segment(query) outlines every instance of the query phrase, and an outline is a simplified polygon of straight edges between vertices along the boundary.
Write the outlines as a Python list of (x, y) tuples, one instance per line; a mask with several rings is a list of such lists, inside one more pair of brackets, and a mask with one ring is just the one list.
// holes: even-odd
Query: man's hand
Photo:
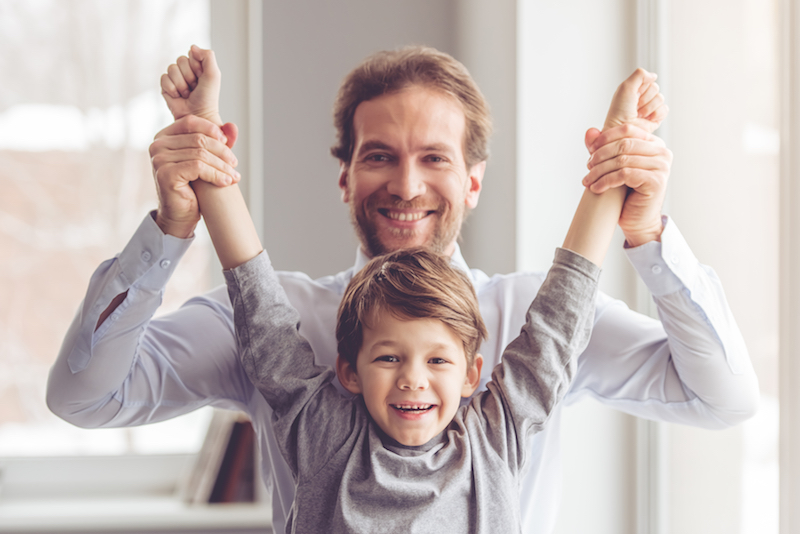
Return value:
[(179, 119), (187, 115), (195, 115), (208, 120), (217, 125), (222, 125), (219, 113), (219, 99), (221, 80), (221, 73), (217, 65), (213, 51), (202, 49), (193, 44), (188, 55), (179, 57), (176, 62), (168, 67), (167, 73), (161, 76), (161, 84), (162, 94), (175, 120)]
[(156, 222), (164, 233), (183, 238), (191, 236), (200, 218), (197, 198), (191, 184), (197, 179), (219, 186), (226, 186), (240, 181), (240, 175), (235, 169), (238, 162), (231, 149), (237, 139), (238, 131), (234, 124), (228, 123), (220, 127), (208, 120), (192, 115), (186, 115), (159, 132), (150, 146), (150, 154), (159, 201)]
[(668, 109), (655, 81), (655, 75), (639, 68), (620, 85), (613, 97), (603, 132), (593, 128), (586, 132), (585, 142), (591, 156), (587, 164), (590, 171), (583, 180), (583, 184), (596, 194), (624, 185), (630, 188), (622, 208), (619, 224), (625, 235), (628, 246), (634, 247), (660, 238), (663, 227), (661, 220), (661, 210), (672, 160), (672, 154), (661, 139), (651, 134), (667, 116)]

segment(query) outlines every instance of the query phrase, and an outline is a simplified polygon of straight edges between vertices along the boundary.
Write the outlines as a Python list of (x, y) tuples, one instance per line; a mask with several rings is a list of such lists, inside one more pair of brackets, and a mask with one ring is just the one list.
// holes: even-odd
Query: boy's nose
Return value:
[(401, 390), (413, 390), (426, 389), (428, 385), (428, 381), (423, 370), (415, 366), (408, 365), (403, 368), (398, 378), (397, 385)]
[(401, 200), (408, 201), (423, 195), (426, 191), (424, 177), (420, 169), (412, 162), (400, 162), (387, 185), (387, 191), (392, 195), (400, 198)]

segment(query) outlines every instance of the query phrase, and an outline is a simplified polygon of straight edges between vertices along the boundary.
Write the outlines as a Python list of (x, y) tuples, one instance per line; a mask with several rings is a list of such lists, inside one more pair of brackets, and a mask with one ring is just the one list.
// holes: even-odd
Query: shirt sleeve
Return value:
[(521, 469), (528, 449), (525, 445), (530, 435), (542, 429), (569, 387), (575, 371), (577, 356), (585, 349), (591, 333), (594, 314), (594, 306), (600, 269), (590, 261), (575, 253), (565, 249), (558, 249), (552, 267), (527, 312), (526, 321), (519, 335), (504, 350), (501, 362), (493, 370), (492, 379), (487, 385), (487, 392), (479, 397), (480, 409), (486, 421), (488, 444), (504, 456), (512, 468)]
[(297, 310), (292, 306), (271, 265), (266, 250), (257, 256), (236, 268), (224, 272), (230, 299), (233, 306), (236, 337), (242, 366), (250, 379), (256, 386), (272, 409), (272, 424), (282, 455), (297, 477), (313, 476), (353, 433), (358, 417), (359, 404), (341, 396), (332, 384), (335, 374), (330, 367), (316, 364), (311, 344), (299, 333), (300, 316)]
[[(149, 214), (120, 254), (100, 265), (91, 278), (87, 292), (69, 328), (48, 379), (47, 402), (52, 411), (69, 422), (85, 428), (130, 426), (169, 419), (207, 404), (240, 409), (252, 388), (237, 363), (231, 309), (224, 288), (190, 300), (176, 312), (152, 319), (161, 302), (165, 285), (191, 241), (163, 234)], [(112, 314), (95, 330), (99, 316), (116, 296), (127, 291), (127, 296)]]
[(568, 396), (568, 403), (587, 393), (604, 404), (639, 417), (711, 428), (722, 428), (741, 422), (756, 412), (759, 396), (758, 383), (744, 341), (727, 303), (720, 281), (712, 269), (699, 263), (673, 221), (666, 218), (661, 241), (626, 250), (630, 261), (652, 294), (661, 322), (631, 311), (619, 301), (603, 296), (599, 299), (593, 336), (585, 352), (581, 355), (573, 387)]

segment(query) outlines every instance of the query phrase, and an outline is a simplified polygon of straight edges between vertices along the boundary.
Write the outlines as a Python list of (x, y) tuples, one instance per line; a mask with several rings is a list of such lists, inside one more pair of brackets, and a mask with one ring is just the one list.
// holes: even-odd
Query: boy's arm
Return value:
[[(197, 199), (198, 208), (204, 219), (223, 269), (232, 269), (248, 261), (260, 253), (263, 248), (240, 190), (237, 184), (221, 187), (202, 179), (197, 179), (189, 182)], [(227, 136), (228, 145), (232, 146), (239, 132), (233, 124), (223, 125), (218, 109), (221, 75), (213, 51), (192, 46), (188, 55), (180, 57), (161, 78), (162, 94), (176, 121), (190, 115), (202, 118), (220, 127)]]
[[(618, 186), (601, 194), (597, 194), (587, 187), (579, 204), (564, 242), (563, 248), (574, 251), (588, 259), (598, 266), (602, 265), (621, 212), (628, 191), (628, 187)], [(667, 107), (655, 81), (656, 76), (642, 69), (638, 69), (621, 84), (615, 93), (602, 131), (607, 131), (615, 127), (627, 124), (634, 125), (649, 134), (657, 128), (666, 116)], [(587, 133), (587, 144), (598, 137), (591, 131)]]
[[(311, 345), (299, 333), (299, 314), (289, 301), (263, 248), (237, 184), (221, 187), (202, 180), (192, 181), (202, 215), (223, 268), (233, 311), (239, 358), (248, 378), (259, 390), (273, 410), (272, 424), (282, 455), (297, 476), (316, 471), (347, 437), (355, 419), (350, 412), (355, 406), (340, 395), (330, 383), (335, 376), (331, 368), (316, 365)], [(179, 68), (171, 68), (162, 80), (165, 99), (178, 120), (181, 113), (206, 113), (205, 119), (221, 125), (215, 105), (219, 87), (205, 87), (206, 75), (218, 82), (218, 71), (213, 53), (193, 46), (190, 59), (178, 59)], [(192, 100), (195, 92), (202, 90), (204, 97)]]
[[(505, 456), (511, 468), (521, 468), (527, 451), (525, 441), (530, 432), (541, 429), (556, 406), (568, 389), (575, 371), (575, 356), (584, 350), (590, 338), (595, 309), (594, 304), (600, 270), (628, 188), (619, 187), (598, 195), (586, 189), (564, 242), (564, 250), (557, 250), (553, 265), (527, 313), (526, 322), (519, 335), (504, 351), (501, 363), (494, 369), (492, 381), (487, 387), (490, 392), (480, 406), (489, 427), (497, 421), (505, 421), (505, 434), (487, 432), (487, 439), (496, 441), (490, 445)], [(653, 129), (660, 123), (663, 99), (659, 94), (653, 95), (651, 88), (655, 77), (638, 69), (616, 92), (605, 124), (606, 128), (614, 128), (621, 119), (645, 115)]]

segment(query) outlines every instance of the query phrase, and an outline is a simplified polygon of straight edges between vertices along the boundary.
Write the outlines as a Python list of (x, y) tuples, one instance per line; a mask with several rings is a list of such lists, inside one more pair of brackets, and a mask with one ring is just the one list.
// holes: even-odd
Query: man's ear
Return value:
[(469, 209), (473, 209), (477, 206), (480, 193), (482, 186), (482, 181), (484, 176), (486, 165), (486, 160), (473, 165), (469, 170), (468, 175), (468, 187), (465, 200), (466, 207)]
[(336, 364), (336, 374), (341, 384), (346, 390), (355, 395), (362, 393), (360, 382), (355, 368), (344, 358), (340, 355), (337, 355)]
[(471, 396), (478, 387), (480, 383), (481, 373), (483, 362), (483, 358), (481, 354), (476, 354), (474, 358), (473, 364), (467, 371), (465, 382), (462, 388), (461, 396), (466, 398)]
[(348, 183), (349, 173), (349, 165), (343, 161), (340, 160), (340, 173), (338, 183), (339, 187), (342, 192), (342, 200), (344, 203), (348, 203), (350, 199), (350, 195)]

